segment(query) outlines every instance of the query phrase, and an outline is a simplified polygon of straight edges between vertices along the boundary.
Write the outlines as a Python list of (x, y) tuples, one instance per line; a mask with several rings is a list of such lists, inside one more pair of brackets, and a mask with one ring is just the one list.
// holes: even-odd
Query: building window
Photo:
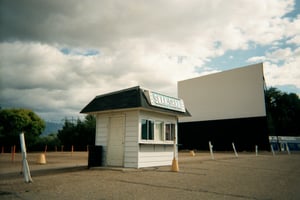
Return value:
[(169, 141), (173, 141), (175, 137), (175, 124), (170, 123), (166, 123), (168, 124), (165, 124), (165, 140)]
[(141, 140), (147, 140), (155, 142), (163, 142), (161, 143), (167, 142), (174, 141), (176, 130), (176, 124), (174, 123), (160, 121), (145, 119), (141, 119)]
[(141, 129), (142, 127), (141, 133), (142, 133), (141, 135), (143, 140), (153, 140), (154, 138), (154, 122), (150, 120), (142, 119), (142, 124)]
[(163, 122), (159, 121), (156, 121), (155, 123), (154, 138), (156, 141), (163, 141)]

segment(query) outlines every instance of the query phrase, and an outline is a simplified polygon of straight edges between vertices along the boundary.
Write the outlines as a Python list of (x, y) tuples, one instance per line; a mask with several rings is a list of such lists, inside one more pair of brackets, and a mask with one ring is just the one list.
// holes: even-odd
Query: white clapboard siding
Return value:
[(143, 110), (141, 110), (140, 113), (140, 119), (151, 119), (159, 121), (168, 121), (173, 123), (177, 123), (177, 118), (175, 116), (167, 115), (163, 115), (159, 113), (152, 112)]
[[(151, 144), (151, 141), (149, 141), (149, 144), (140, 144), (139, 147), (138, 164), (138, 168), (160, 166), (172, 165), (173, 155), (174, 148), (172, 144)], [(175, 116), (165, 115), (160, 115), (162, 114), (146, 111), (141, 111), (140, 114), (139, 119), (150, 119), (155, 121), (159, 121), (177, 124), (177, 119)], [(139, 136), (141, 134), (139, 129)], [(176, 136), (177, 134), (177, 128), (176, 130)]]
[(153, 145), (149, 144), (142, 144), (141, 146), (140, 144), (140, 149), (139, 153), (138, 162), (139, 163), (138, 168), (146, 167), (159, 166), (171, 165), (172, 164), (173, 154), (173, 146), (171, 145), (163, 145), (157, 144)]
[(137, 155), (138, 157), (138, 123), (139, 125), (138, 111), (133, 111), (131, 112), (127, 112), (126, 115), (126, 126), (125, 141), (124, 160), (124, 167), (132, 167), (137, 168), (138, 164), (137, 165), (138, 160)]
[(140, 152), (139, 155), (139, 163), (138, 168), (147, 167), (160, 166), (171, 165), (172, 163), (173, 156), (173, 152)]
[(108, 124), (109, 120), (108, 116), (101, 114), (97, 114), (96, 121), (96, 130), (95, 145), (103, 146), (102, 147), (102, 154), (103, 164), (106, 165), (106, 157), (107, 147), (108, 129)]
[(108, 117), (104, 115), (99, 115), (98, 113), (96, 123), (96, 133), (95, 144), (97, 145), (106, 146), (107, 142), (108, 126)]

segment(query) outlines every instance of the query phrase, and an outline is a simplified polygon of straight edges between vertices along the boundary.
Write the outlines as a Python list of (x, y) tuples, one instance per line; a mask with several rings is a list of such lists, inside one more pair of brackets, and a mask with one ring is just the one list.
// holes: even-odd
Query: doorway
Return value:
[(109, 131), (107, 151), (107, 165), (112, 166), (117, 166), (121, 167), (123, 166), (124, 156), (124, 145), (125, 125), (125, 116), (115, 116), (117, 117), (112, 117), (110, 118)]

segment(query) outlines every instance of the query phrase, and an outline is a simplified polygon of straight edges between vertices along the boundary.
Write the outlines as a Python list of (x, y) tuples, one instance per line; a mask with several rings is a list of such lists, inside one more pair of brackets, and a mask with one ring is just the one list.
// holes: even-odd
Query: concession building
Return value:
[(181, 149), (200, 149), (207, 150), (209, 140), (212, 143), (214, 150), (232, 150), (232, 142), (234, 142), (235, 146), (238, 151), (246, 150), (250, 150), (254, 151), (256, 144), (259, 149), (269, 150), (269, 144), (265, 100), (264, 94), (265, 88), (265, 84), (262, 63), (256, 64), (230, 70), (181, 81), (178, 82), (178, 94), (179, 98), (183, 99), (191, 115), (189, 118), (180, 118), (178, 133), (178, 138)]
[(178, 98), (172, 97), (156, 92), (145, 89), (138, 86), (97, 96), (82, 109), (81, 113), (92, 114), (96, 115), (96, 131), (95, 146), (102, 146), (102, 166), (109, 166), (137, 168), (168, 165), (172, 165), (173, 155), (177, 156), (177, 142), (178, 118), (184, 116), (190, 116), (189, 112), (185, 108), (183, 100)]

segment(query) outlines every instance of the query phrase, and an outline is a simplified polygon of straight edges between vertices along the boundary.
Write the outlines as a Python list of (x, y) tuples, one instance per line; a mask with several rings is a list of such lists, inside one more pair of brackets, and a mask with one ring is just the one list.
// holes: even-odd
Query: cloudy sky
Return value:
[(137, 85), (170, 95), (177, 95), (177, 81), (257, 63), (263, 62), (267, 87), (276, 87), (285, 92), (300, 94), (300, 1), (286, 0), (178, 0), (152, 1), (70, 0), (26, 0), (22, 1), (8, 0), (0, 0), (0, 104), (2, 108), (19, 107), (32, 109), (45, 120), (60, 121), (66, 117), (78, 117), (81, 109), (97, 95)]

